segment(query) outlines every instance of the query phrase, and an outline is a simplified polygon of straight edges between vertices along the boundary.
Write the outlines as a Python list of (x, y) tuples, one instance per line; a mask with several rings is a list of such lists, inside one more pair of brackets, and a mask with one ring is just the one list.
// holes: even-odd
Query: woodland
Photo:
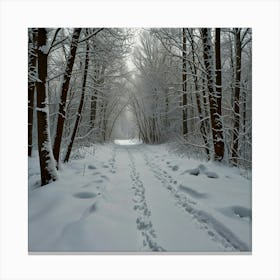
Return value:
[(189, 157), (222, 163), (227, 166), (233, 166), (244, 169), (250, 169), (252, 157), (252, 104), (252, 30), (247, 28), (57, 28), (28, 28), (28, 157), (37, 152), (39, 156), (41, 185), (46, 185), (58, 179), (58, 169), (77, 155), (82, 147), (111, 142), (116, 139), (140, 139), (144, 144), (155, 145), (174, 141)]

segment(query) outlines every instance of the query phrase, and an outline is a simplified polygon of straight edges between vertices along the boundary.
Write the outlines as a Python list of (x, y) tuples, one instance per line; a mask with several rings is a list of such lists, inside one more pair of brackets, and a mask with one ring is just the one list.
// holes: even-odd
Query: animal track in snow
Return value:
[[(163, 172), (163, 170), (148, 157), (144, 150), (142, 151), (142, 155), (146, 163), (150, 168), (156, 178), (162, 182), (164, 187), (167, 189), (174, 198), (176, 202), (176, 205), (190, 215), (201, 229), (207, 232), (208, 236), (219, 244), (222, 250), (229, 251), (248, 251), (247, 245), (241, 241), (229, 230), (222, 224), (210, 215), (203, 211), (199, 210), (195, 208), (196, 202), (191, 199), (187, 196), (178, 191), (177, 187), (173, 186), (172, 182), (176, 181), (167, 173)], [(201, 198), (206, 194), (199, 193), (187, 187), (181, 185), (181, 189), (182, 187), (189, 196), (191, 193), (193, 197), (197, 196)], [(202, 165), (198, 167), (205, 172), (204, 166)]]
[(110, 172), (113, 174), (117, 173), (116, 172), (116, 149), (117, 149), (116, 145), (113, 145), (112, 150), (112, 156), (109, 160), (108, 163), (107, 167), (108, 166), (109, 169), (110, 167)]
[(208, 196), (207, 194), (203, 193), (201, 193), (193, 189), (183, 185), (179, 185), (179, 189), (184, 192), (185, 192), (191, 196), (195, 198), (201, 199), (202, 198), (207, 198)]
[(92, 170), (97, 168), (93, 165), (88, 165), (88, 169)]
[(90, 192), (79, 192), (72, 195), (74, 196), (74, 197), (82, 199), (86, 199), (93, 198), (97, 196), (97, 194)]
[(130, 176), (133, 184), (132, 188), (134, 191), (134, 195), (133, 199), (134, 205), (133, 209), (137, 212), (138, 216), (136, 220), (137, 229), (141, 232), (143, 251), (166, 251), (160, 246), (159, 246), (155, 240), (157, 236), (154, 229), (153, 230), (153, 225), (150, 219), (151, 213), (146, 202), (145, 192), (145, 188), (143, 183), (140, 178), (139, 174), (136, 169), (135, 164), (133, 157), (129, 151), (127, 150), (129, 156), (130, 164)]
[(91, 182), (93, 183), (102, 183), (104, 181), (100, 179), (101, 180), (95, 180)]

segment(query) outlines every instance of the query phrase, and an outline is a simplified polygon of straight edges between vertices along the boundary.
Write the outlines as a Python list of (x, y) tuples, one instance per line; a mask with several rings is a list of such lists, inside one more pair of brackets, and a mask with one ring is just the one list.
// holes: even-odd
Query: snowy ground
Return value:
[(95, 148), (87, 148), (82, 151), (83, 158), (73, 160), (59, 172), (59, 180), (44, 187), (39, 187), (39, 169), (37, 156), (29, 159), (29, 252), (45, 252), (49, 251), (62, 252), (66, 251), (75, 252), (139, 252), (156, 251), (179, 252), (214, 252), (251, 251), (251, 181), (241, 176), (239, 169), (226, 167), (212, 163), (205, 163), (177, 156), (168, 152), (167, 145), (157, 145), (153, 146), (140, 144), (134, 141), (118, 141), (114, 144), (99, 145)]

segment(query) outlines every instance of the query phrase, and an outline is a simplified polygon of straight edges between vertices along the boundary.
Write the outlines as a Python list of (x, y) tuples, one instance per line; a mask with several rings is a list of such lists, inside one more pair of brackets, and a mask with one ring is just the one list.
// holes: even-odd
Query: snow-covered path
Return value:
[(37, 160), (33, 157), (29, 163), (29, 251), (53, 251), (136, 252), (158, 251), (177, 252), (210, 252), (233, 251), (251, 251), (251, 189), (250, 181), (241, 176), (237, 169), (220, 166), (210, 163), (204, 163), (176, 156), (168, 152), (165, 145), (152, 146), (144, 145), (127, 145), (107, 144), (98, 146), (94, 154), (88, 149), (84, 150), (84, 157), (71, 162), (60, 172), (60, 180), (42, 188), (33, 188), (39, 178)]

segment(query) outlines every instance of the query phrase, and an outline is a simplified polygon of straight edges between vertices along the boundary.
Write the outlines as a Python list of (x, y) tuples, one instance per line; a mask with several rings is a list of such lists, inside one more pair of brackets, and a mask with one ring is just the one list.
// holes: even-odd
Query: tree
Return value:
[(35, 84), (36, 78), (35, 80), (36, 72), (36, 35), (37, 31), (33, 27), (29, 32), (28, 36), (29, 41), (28, 68), (28, 156), (32, 156), (33, 136), (33, 122), (34, 102), (34, 98)]
[(57, 179), (57, 176), (54, 159), (51, 147), (51, 143), (49, 127), (49, 118), (48, 101), (46, 89), (47, 65), (48, 50), (46, 45), (47, 41), (47, 32), (45, 28), (39, 28), (38, 31), (37, 47), (38, 70), (38, 78), (36, 82), (37, 96), (37, 116), (38, 138), (38, 149), (40, 161), (41, 179), (41, 186), (45, 185)]
[(234, 164), (237, 165), (238, 152), (239, 144), (239, 140), (240, 118), (240, 97), (241, 75), (241, 57), (242, 53), (241, 40), (241, 29), (239, 28), (235, 28), (234, 30), (235, 42), (235, 60), (236, 58), (235, 67), (235, 76), (234, 97), (234, 120), (233, 137), (232, 158)]
[(189, 36), (189, 42), (190, 40), (192, 59), (190, 63), (189, 61), (192, 77), (193, 77), (195, 93), (195, 98), (197, 107), (198, 115), (200, 121), (199, 126), (202, 137), (204, 142), (206, 154), (207, 154), (207, 159), (210, 159), (210, 154), (208, 141), (207, 136), (207, 131), (206, 127), (207, 125), (207, 121), (203, 116), (203, 104), (201, 101), (199, 90), (199, 82), (197, 62), (196, 56), (195, 43), (193, 36), (193, 29), (187, 29)]
[[(219, 105), (215, 91), (213, 59), (213, 54), (211, 38), (210, 30), (207, 28), (201, 28), (202, 35), (203, 47), (203, 55), (206, 71), (207, 87), (209, 95), (210, 116), (212, 133), (214, 150), (214, 159), (220, 161), (223, 159), (224, 153), (223, 139), (221, 138), (222, 132), (222, 124), (220, 119), (219, 110), (220, 110)], [(216, 47), (216, 49), (219, 43), (218, 42)], [(219, 42), (219, 38), (218, 39)]]
[(75, 28), (73, 32), (72, 40), (70, 48), (70, 52), (68, 57), (67, 60), (66, 68), (64, 74), (62, 86), (60, 96), (59, 111), (57, 121), (56, 131), (55, 136), (53, 150), (54, 157), (56, 161), (56, 166), (58, 170), (59, 164), (60, 152), (62, 136), (65, 118), (65, 108), (68, 90), (72, 71), (75, 59), (78, 43), (79, 37), (81, 32), (81, 28)]
[(82, 91), (80, 102), (78, 110), (74, 127), (69, 144), (67, 150), (66, 155), (64, 159), (64, 163), (69, 161), (70, 156), (71, 152), (74, 142), (75, 138), (78, 128), (81, 116), (84, 103), (85, 95), (86, 83), (88, 71), (89, 57), (89, 44), (87, 41), (86, 46), (87, 44), (86, 49), (85, 66), (83, 78)]
[(224, 139), (223, 135), (222, 116), (222, 79), (221, 58), (221, 53), (220, 32), (220, 28), (215, 28), (215, 49), (216, 71), (216, 123), (216, 135), (215, 133), (216, 138), (214, 138), (214, 145), (216, 145), (215, 154), (216, 152), (216, 157), (218, 160), (222, 160), (224, 156)]
[(188, 131), (187, 126), (187, 59), (186, 61), (187, 56), (186, 41), (187, 43), (186, 34), (186, 28), (184, 28), (182, 29), (183, 35), (183, 42), (182, 61), (182, 84), (183, 96), (182, 100), (183, 112), (183, 135), (186, 136)]

